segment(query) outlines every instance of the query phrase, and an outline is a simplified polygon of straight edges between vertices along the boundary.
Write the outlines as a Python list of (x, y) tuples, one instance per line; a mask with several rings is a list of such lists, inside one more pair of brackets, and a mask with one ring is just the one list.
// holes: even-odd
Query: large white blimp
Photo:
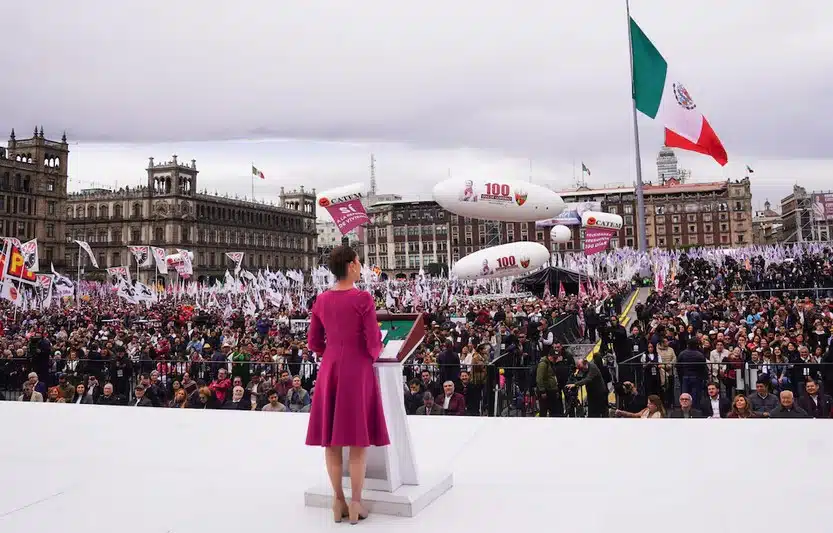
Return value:
[(581, 216), (582, 227), (593, 227), (617, 230), (621, 229), (623, 225), (623, 220), (621, 216), (616, 214), (602, 212), (586, 211)]
[(564, 243), (568, 242), (572, 239), (572, 235), (571, 230), (567, 226), (561, 225), (556, 225), (551, 228), (550, 233), (550, 238), (551, 242), (556, 243)]
[(363, 197), (363, 184), (359, 182), (352, 184), (319, 192), (317, 202), (319, 206), (325, 208), (335, 204), (338, 204)]
[(522, 275), (541, 267), (549, 260), (550, 254), (546, 247), (538, 243), (530, 242), (513, 242), (481, 250), (463, 257), (453, 266), (452, 273), (461, 279), (483, 279)]
[(458, 215), (484, 220), (493, 220), (511, 222), (531, 222), (558, 215), (564, 210), (565, 204), (560, 196), (546, 187), (516, 180), (477, 180), (449, 179), (436, 184), (433, 190), (433, 198), (443, 208)]

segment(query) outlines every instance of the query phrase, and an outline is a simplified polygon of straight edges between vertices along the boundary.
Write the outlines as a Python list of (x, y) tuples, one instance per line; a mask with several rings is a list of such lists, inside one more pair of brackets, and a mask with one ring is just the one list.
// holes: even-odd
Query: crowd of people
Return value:
[[(267, 307), (254, 316), (218, 309), (198, 309), (183, 299), (166, 299), (143, 306), (130, 305), (109, 294), (97, 294), (76, 304), (71, 299), (49, 309), (20, 312), (6, 306), (0, 326), (0, 398), (35, 402), (300, 412), (308, 411), (313, 400), (320, 354), (313, 353), (306, 344), (307, 309)], [(446, 414), (481, 415), (493, 411), (494, 385), (505, 388), (513, 367), (535, 364), (543, 347), (579, 337), (579, 316), (598, 302), (593, 298), (573, 296), (543, 298), (470, 292), (450, 301), (415, 304), (396, 297), (392, 310), (426, 312), (427, 335), (414, 357), (404, 366), (403, 397), (409, 414)], [(624, 283), (607, 306), (620, 305), (627, 288)], [(390, 296), (381, 291), (375, 294), (380, 309), (390, 303)]]
[[(607, 283), (604, 298), (587, 294), (514, 296), (492, 291), (467, 290), (451, 298), (418, 297), (417, 287), (398, 292), (373, 290), (379, 308), (426, 312), (426, 337), (416, 354), (404, 367), (403, 396), (407, 413), (417, 415), (573, 416), (647, 418), (833, 417), (833, 295), (817, 288), (833, 284), (829, 248), (780, 256), (680, 255), (665, 269), (645, 299), (634, 306), (635, 319), (624, 328), (617, 320), (637, 281)], [(307, 306), (267, 306), (255, 314), (196, 306), (185, 297), (168, 298), (142, 306), (126, 304), (114, 295), (104, 293), (76, 302), (70, 298), (48, 309), (19, 312), (5, 305), (0, 326), (0, 399), (38, 402), (294, 412), (308, 412), (314, 396), (319, 357), (306, 345)], [(590, 358), (583, 357), (598, 338), (600, 343)]]
[(608, 346), (615, 357), (617, 378), (613, 383), (617, 396), (616, 416), (650, 418), (755, 418), (833, 418), (833, 402), (829, 394), (833, 389), (833, 302), (826, 288), (832, 286), (830, 250), (825, 248), (815, 253), (804, 252), (772, 261), (758, 255), (741, 262), (729, 257), (719, 262), (682, 256), (662, 291), (653, 292), (643, 305), (637, 305), (637, 318), (629, 334), (622, 328), (615, 332)]

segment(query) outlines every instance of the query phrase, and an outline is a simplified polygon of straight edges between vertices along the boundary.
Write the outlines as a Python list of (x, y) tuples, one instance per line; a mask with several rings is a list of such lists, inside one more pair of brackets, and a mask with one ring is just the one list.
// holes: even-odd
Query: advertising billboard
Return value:
[(833, 221), (833, 193), (813, 193), (813, 216), (816, 221)]

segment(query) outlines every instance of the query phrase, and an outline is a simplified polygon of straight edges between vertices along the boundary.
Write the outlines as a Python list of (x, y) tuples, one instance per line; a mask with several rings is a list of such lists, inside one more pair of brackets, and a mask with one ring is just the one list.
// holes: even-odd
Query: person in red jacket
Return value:
[(217, 405), (221, 405), (224, 404), (228, 396), (229, 389), (231, 388), (231, 380), (227, 378), (227, 373), (226, 369), (222, 368), (218, 370), (218, 377), (210, 383), (209, 388), (214, 394), (217, 401)]
[(443, 410), (444, 414), (449, 415), (465, 415), (465, 399), (463, 395), (455, 392), (455, 384), (451, 381), (446, 381), (443, 385), (443, 396), (435, 401)]

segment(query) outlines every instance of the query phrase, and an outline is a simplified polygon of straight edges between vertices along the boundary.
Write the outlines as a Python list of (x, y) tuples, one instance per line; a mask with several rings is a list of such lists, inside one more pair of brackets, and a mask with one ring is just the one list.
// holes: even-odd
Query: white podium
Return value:
[[(453, 475), (448, 471), (428, 468), (418, 469), (413, 451), (413, 447), (404, 404), (403, 362), (412, 355), (424, 336), (424, 324), (420, 314), (406, 340), (390, 340), (374, 367), (379, 382), (386, 423), (391, 444), (384, 447), (369, 447), (367, 454), (366, 478), (362, 497), (363, 503), (371, 513), (412, 517), (453, 486)], [(315, 507), (332, 507), (332, 489), (328, 484), (308, 489), (305, 493), (305, 505)], [(343, 462), (344, 466), (343, 485), (348, 502), (351, 498), (347, 451), (345, 448)], [(414, 315), (391, 315), (405, 319)]]

